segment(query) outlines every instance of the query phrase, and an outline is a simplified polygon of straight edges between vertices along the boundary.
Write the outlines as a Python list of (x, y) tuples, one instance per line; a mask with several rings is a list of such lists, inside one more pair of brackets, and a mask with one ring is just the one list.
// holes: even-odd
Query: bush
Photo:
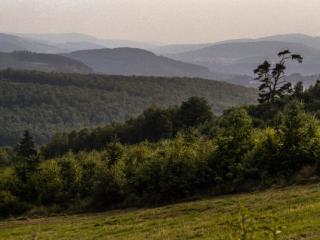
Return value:
[(303, 111), (303, 103), (297, 101), (293, 101), (286, 107), (283, 113), (283, 118), (282, 123), (279, 128), (279, 134), (282, 139), (282, 143), (278, 160), (283, 173), (288, 176), (290, 176), (300, 170), (304, 165), (312, 165), (316, 163), (319, 157), (320, 151), (319, 121), (313, 116)]
[(8, 147), (0, 147), (0, 167), (7, 166), (9, 166), (13, 164), (14, 162), (14, 152), (12, 148)]
[(37, 202), (40, 204), (46, 205), (50, 205), (55, 203), (58, 201), (58, 197), (61, 193), (63, 190), (63, 183), (60, 174), (60, 169), (58, 164), (57, 161), (50, 160), (42, 164), (41, 168), (39, 172), (33, 176), (32, 181), (35, 187), (38, 197)]
[(0, 200), (1, 198), (0, 205), (0, 217), (7, 217), (11, 215), (17, 215), (22, 213), (26, 211), (29, 207), (27, 204), (22, 202), (15, 196), (10, 192), (8, 191), (1, 191), (0, 189)]
[[(149, 202), (154, 203), (174, 201), (178, 199), (198, 193), (210, 186), (211, 176), (208, 166), (208, 156), (214, 149), (212, 142), (202, 138), (197, 138), (192, 140), (186, 136), (178, 136), (175, 140), (158, 143), (156, 147), (149, 145), (149, 149), (154, 148), (152, 155), (149, 151), (145, 151), (142, 159), (146, 159), (141, 163), (136, 165), (135, 171), (131, 174), (133, 175), (128, 179), (130, 188), (135, 196), (140, 196), (144, 202)], [(143, 143), (142, 148), (146, 148), (147, 145)]]
[(57, 198), (59, 199), (58, 202), (63, 205), (67, 206), (74, 202), (79, 200), (79, 192), (80, 186), (81, 170), (78, 164), (74, 158), (74, 156), (69, 154), (63, 158), (58, 161), (59, 172), (61, 184), (61, 190), (58, 195)]
[(246, 157), (252, 149), (254, 145), (252, 126), (252, 120), (245, 109), (239, 108), (241, 109), (232, 109), (224, 114), (221, 119), (220, 122), (221, 127), (220, 132), (217, 138), (217, 148), (208, 161), (213, 173), (212, 176), (214, 183), (223, 191), (233, 191), (236, 187), (242, 183), (245, 178), (245, 174), (251, 166), (247, 166)]
[(124, 187), (126, 183), (122, 165), (118, 163), (110, 168), (105, 167), (98, 169), (98, 170), (95, 176), (95, 181), (93, 187), (93, 199), (92, 206), (95, 208), (101, 208), (105, 209), (121, 205), (125, 197)]

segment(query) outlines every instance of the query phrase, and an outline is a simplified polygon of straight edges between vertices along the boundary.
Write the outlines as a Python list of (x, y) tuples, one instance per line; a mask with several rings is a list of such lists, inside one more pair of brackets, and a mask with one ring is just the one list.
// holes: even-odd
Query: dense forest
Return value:
[(0, 70), (4, 70), (8, 68), (28, 70), (35, 70), (47, 72), (53, 72), (51, 71), (59, 72), (80, 73), (84, 74), (94, 72), (90, 68), (81, 62), (65, 57), (61, 55), (51, 54), (37, 53), (25, 51), (17, 51), (9, 53), (4, 52), (0, 52)]
[(0, 162), (2, 166), (0, 176), (0, 212), (3, 217), (25, 213), (48, 214), (67, 211), (76, 212), (107, 209), (118, 207), (144, 206), (178, 201), (187, 197), (206, 194), (221, 194), (259, 189), (275, 185), (283, 185), (302, 181), (320, 175), (319, 163), (320, 151), (320, 122), (318, 109), (320, 108), (320, 81), (305, 91), (301, 82), (293, 86), (284, 80), (286, 65), (288, 61), (302, 62), (302, 57), (287, 50), (279, 53), (279, 62), (273, 65), (266, 61), (255, 69), (256, 79), (260, 85), (258, 104), (229, 108), (219, 116), (215, 115), (208, 101), (202, 97), (190, 97), (177, 106), (164, 108), (153, 106), (147, 109), (141, 114), (123, 123), (113, 123), (102, 128), (86, 129), (57, 135), (47, 144), (40, 149), (35, 148), (32, 132), (26, 131), (14, 149), (7, 147), (0, 148)]
[(192, 96), (206, 97), (214, 112), (221, 113), (224, 109), (237, 105), (254, 103), (256, 98), (256, 90), (237, 86), (221, 82), (198, 79), (179, 78), (107, 76), (103, 75), (90, 75), (55, 73), (45, 73), (33, 71), (17, 71), (8, 69), (0, 72), (0, 145), (14, 145), (18, 140), (25, 129), (31, 130), (37, 144), (46, 143), (54, 133), (89, 127), (101, 126), (114, 122), (124, 121), (139, 114), (149, 106), (154, 105), (161, 107), (175, 106)]

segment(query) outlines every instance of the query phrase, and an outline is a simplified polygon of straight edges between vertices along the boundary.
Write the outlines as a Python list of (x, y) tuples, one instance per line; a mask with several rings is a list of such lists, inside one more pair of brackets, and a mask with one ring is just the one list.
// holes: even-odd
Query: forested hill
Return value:
[(152, 52), (141, 49), (133, 48), (122, 48), (108, 49), (103, 49), (86, 50), (73, 52), (69, 54), (65, 54), (66, 57), (82, 62), (94, 70), (94, 72), (99, 73), (113, 75), (125, 75), (130, 76), (134, 75), (145, 76), (163, 76), (170, 77), (174, 76), (183, 77), (199, 77), (208, 79), (212, 79), (212, 73), (205, 67), (175, 60), (153, 54)]
[(152, 104), (165, 107), (179, 104), (191, 96), (202, 96), (207, 98), (214, 111), (218, 113), (231, 106), (250, 103), (254, 103), (256, 99), (256, 90), (216, 81), (198, 79), (176, 78), (146, 77), (132, 77), (116, 76), (69, 74), (59, 73), (47, 73), (32, 71), (23, 71), (5, 70), (0, 72), (0, 145), (12, 145), (16, 143), (24, 129), (30, 129), (34, 135), (37, 143), (45, 143), (56, 132), (106, 124), (115, 121), (122, 121), (140, 113)]
[(0, 52), (0, 70), (3, 70), (9, 68), (24, 70), (35, 70), (49, 72), (58, 72), (81, 73), (89, 73), (94, 72), (90, 68), (81, 62), (76, 60), (65, 57), (61, 55), (53, 54), (48, 54), (36, 53), (24, 51), (14, 52), (10, 53)]

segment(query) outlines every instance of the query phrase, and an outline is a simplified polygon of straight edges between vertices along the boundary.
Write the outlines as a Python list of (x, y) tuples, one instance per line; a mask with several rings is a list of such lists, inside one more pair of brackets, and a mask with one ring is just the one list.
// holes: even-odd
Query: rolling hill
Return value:
[(25, 129), (30, 129), (35, 136), (37, 144), (46, 143), (54, 133), (66, 130), (102, 125), (117, 121), (122, 121), (139, 114), (152, 104), (165, 107), (179, 104), (191, 96), (199, 96), (207, 98), (214, 111), (219, 114), (225, 109), (237, 105), (255, 103), (257, 95), (256, 90), (222, 82), (198, 79), (151, 77), (137, 77), (90, 75), (54, 73), (44, 73), (38, 72), (5, 70), (0, 72), (0, 145), (15, 145), (21, 134)]
[(320, 49), (320, 37), (312, 36), (301, 34), (295, 33), (297, 34), (290, 34), (274, 35), (265, 37), (257, 38), (253, 38), (233, 39), (216, 42), (206, 43), (179, 44), (172, 44), (159, 46), (152, 49), (153, 52), (157, 54), (164, 55), (176, 54), (186, 52), (192, 51), (207, 47), (229, 43), (234, 43), (257, 42), (263, 42), (267, 41), (278, 42), (297, 43), (302, 44), (311, 48)]
[(89, 73), (93, 71), (91, 69), (81, 62), (60, 55), (50, 54), (45, 54), (26, 52), (18, 52), (6, 53), (0, 52), (0, 70), (6, 69), (8, 68), (24, 70), (35, 70), (49, 72), (66, 72)]
[[(10, 58), (6, 59), (2, 58), (2, 69), (6, 67), (21, 69), (33, 69), (43, 71), (57, 71), (86, 73), (90, 67), (92, 72), (117, 75), (127, 75), (199, 77), (209, 79), (215, 79), (241, 85), (256, 87), (253, 80), (253, 69), (260, 63), (266, 59), (274, 61), (277, 52), (288, 48), (293, 51), (302, 54), (304, 58), (304, 64), (289, 64), (288, 75), (294, 74), (293, 81), (302, 80), (309, 87), (320, 74), (320, 38), (299, 34), (277, 35), (254, 39), (240, 39), (228, 40), (216, 43), (190, 44), (175, 44), (159, 46), (152, 44), (123, 40), (109, 40), (97, 38), (89, 35), (76, 33), (66, 33), (64, 34), (17, 34), (18, 36), (0, 34), (0, 52), (22, 51), (29, 51), (49, 53), (60, 53), (65, 57), (76, 61), (83, 64), (82, 68), (76, 67), (64, 66), (50, 66), (51, 63), (36, 61), (29, 63), (17, 63)], [(123, 47), (125, 46), (152, 49), (152, 52), (142, 49)], [(66, 59), (61, 63), (67, 63)], [(113, 49), (115, 47), (122, 47)]]
[(57, 47), (52, 46), (47, 44), (35, 41), (28, 40), (17, 36), (8, 34), (0, 33), (0, 52), (4, 52), (23, 51), (28, 51), (40, 53), (55, 53), (62, 52), (62, 50)]
[(304, 34), (281, 34), (283, 35), (278, 35), (270, 36), (258, 39), (261, 41), (279, 41), (284, 42), (299, 43), (310, 47), (315, 48), (320, 50), (320, 37), (309, 36)]
[(211, 73), (207, 68), (200, 66), (170, 59), (165, 57), (158, 56), (148, 51), (134, 48), (117, 48), (113, 49), (100, 49), (79, 51), (64, 55), (65, 56), (82, 62), (94, 70), (95, 72), (113, 75), (132, 75), (155, 76), (169, 76), (194, 77), (211, 78)]
[[(74, 48), (76, 43), (85, 43), (89, 46), (91, 45), (102, 46), (99, 48), (112, 48), (127, 47), (136, 48), (149, 49), (157, 47), (159, 45), (151, 43), (134, 41), (118, 39), (108, 39), (98, 38), (87, 34), (75, 33), (56, 33), (52, 34), (15, 34), (18, 36), (34, 41), (43, 42), (43, 43), (63, 48), (67, 52), (78, 50), (84, 50), (87, 48), (83, 48), (83, 45), (76, 49)], [(86, 49), (92, 49), (91, 47)]]
[(191, 51), (203, 48), (214, 45), (214, 43), (205, 43), (203, 44), (173, 44), (161, 46), (154, 48), (153, 48), (150, 50), (156, 54), (163, 55), (172, 54), (176, 54)]
[(58, 47), (61, 49), (63, 49), (64, 52), (70, 52), (82, 50), (100, 49), (105, 47), (105, 46), (98, 44), (90, 42), (82, 41), (77, 41), (79, 42), (73, 41), (75, 42), (70, 42), (58, 43), (54, 45)]
[(288, 68), (288, 73), (299, 73), (305, 75), (320, 74), (320, 51), (318, 50), (299, 43), (295, 43), (272, 41), (259, 41), (255, 42), (242, 42), (224, 43), (178, 54), (168, 55), (177, 60), (188, 62), (208, 67), (211, 71), (229, 74), (241, 74), (252, 75), (254, 68), (259, 64), (266, 59), (272, 61), (276, 60), (276, 54), (280, 51), (287, 49), (300, 54), (304, 57), (304, 63), (300, 65), (298, 64), (290, 64)]

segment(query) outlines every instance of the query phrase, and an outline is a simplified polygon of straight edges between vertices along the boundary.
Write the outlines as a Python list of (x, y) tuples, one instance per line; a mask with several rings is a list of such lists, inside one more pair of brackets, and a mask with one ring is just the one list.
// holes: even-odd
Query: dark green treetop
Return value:
[(292, 54), (289, 50), (285, 50), (277, 54), (280, 59), (280, 61), (273, 66), (268, 61), (264, 61), (264, 63), (258, 66), (254, 71), (254, 73), (256, 76), (255, 80), (259, 81), (261, 83), (259, 87), (259, 98), (258, 100), (260, 104), (267, 103), (274, 103), (278, 99), (292, 92), (292, 87), (291, 83), (285, 80), (285, 75), (286, 65), (289, 60), (293, 60), (299, 62), (297, 63), (302, 63), (303, 59), (301, 55), (296, 54)]
[(22, 157), (29, 158), (36, 155), (37, 153), (33, 139), (33, 138), (28, 130), (26, 130), (23, 135), (22, 139), (21, 140), (18, 144), (16, 149), (17, 153), (18, 156)]

